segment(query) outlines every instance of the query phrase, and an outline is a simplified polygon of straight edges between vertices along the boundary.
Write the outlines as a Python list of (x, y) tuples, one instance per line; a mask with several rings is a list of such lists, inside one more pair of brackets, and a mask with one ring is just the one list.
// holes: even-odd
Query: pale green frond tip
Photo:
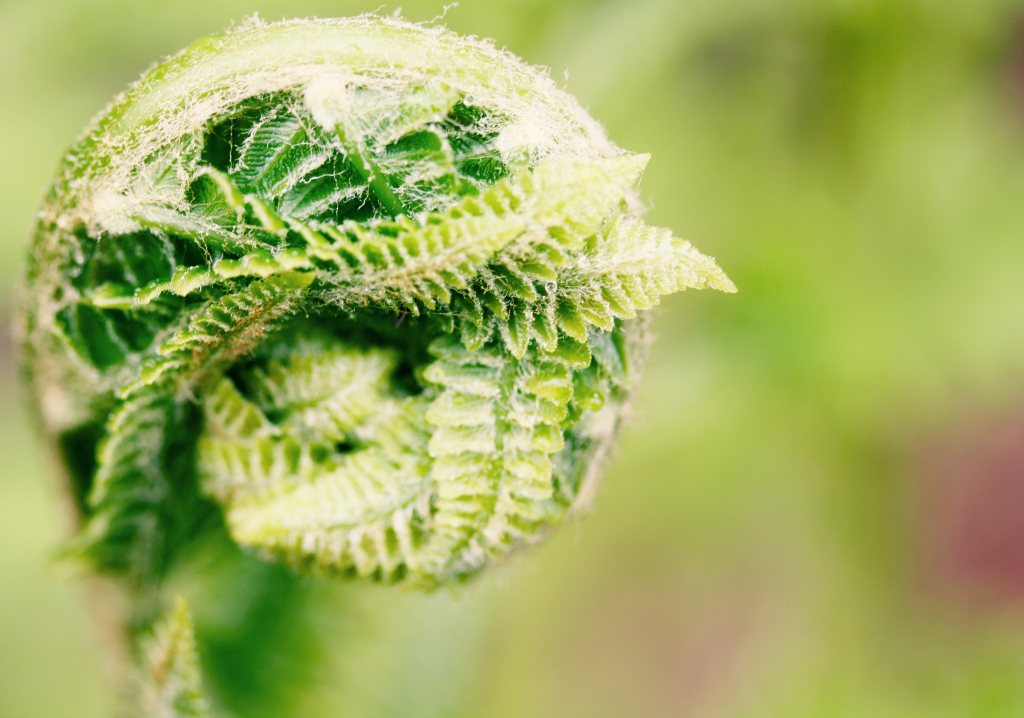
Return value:
[(198, 653), (189, 611), (184, 600), (178, 597), (172, 610), (155, 624), (152, 634), (140, 640), (140, 669), (137, 704), (139, 718), (205, 718), (210, 715), (208, 702), (204, 695)]
[[(521, 546), (536, 542), (585, 505), (621, 427), (649, 343), (643, 314), (666, 295), (689, 288), (737, 289), (713, 261), (667, 230), (644, 224), (636, 187), (651, 156), (621, 151), (587, 113), (545, 74), (487, 42), (393, 19), (365, 17), (258, 24), (200, 41), (147, 73), (97, 118), (65, 158), (43, 203), (19, 306), (26, 361), (43, 425), (64, 458), (84, 526), (66, 553), (138, 587), (158, 586), (188, 540), (203, 529), (201, 506), (214, 501), (233, 540), (264, 557), (308, 572), (433, 587), (466, 580)], [(186, 613), (157, 629), (162, 650), (190, 656)], [(181, 658), (181, 695), (189, 695), (188, 660)]]

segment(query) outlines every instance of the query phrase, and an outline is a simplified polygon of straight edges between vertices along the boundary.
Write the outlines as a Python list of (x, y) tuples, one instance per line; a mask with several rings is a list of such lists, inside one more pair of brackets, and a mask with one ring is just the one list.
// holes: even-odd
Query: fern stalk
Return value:
[(150, 715), (193, 715), (205, 711), (186, 609), (181, 605), (148, 636), (163, 582), (186, 546), (221, 525), (208, 519), (211, 505), (234, 542), (257, 555), (305, 572), (432, 588), (465, 581), (521, 546), (535, 542), (588, 502), (601, 461), (615, 440), (647, 346), (642, 314), (670, 292), (707, 287), (735, 291), (713, 260), (639, 218), (635, 189), (648, 158), (615, 148), (593, 120), (543, 73), (484, 42), (395, 20), (365, 17), (258, 25), (200, 41), (150, 71), (98, 116), (63, 160), (41, 210), (21, 293), (19, 320), (27, 375), (44, 432), (59, 448), (82, 524), (64, 552), (65, 560), (118, 579), (134, 602), (140, 661), (154, 677), (140, 694)]

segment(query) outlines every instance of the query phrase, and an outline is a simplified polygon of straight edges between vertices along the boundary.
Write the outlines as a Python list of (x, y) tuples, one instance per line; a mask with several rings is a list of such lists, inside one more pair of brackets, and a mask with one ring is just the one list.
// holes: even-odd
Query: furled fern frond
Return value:
[[(582, 109), (544, 74), (483, 42), (397, 21), (368, 16), (344, 20), (282, 22), (209, 38), (149, 72), (100, 116), (66, 157), (42, 208), (19, 304), (24, 356), (45, 431), (62, 448), (82, 526), (65, 553), (126, 582), (137, 601), (152, 600), (188, 544), (224, 529), (237, 544), (301, 570), (432, 587), (463, 581), (564, 521), (593, 495), (595, 467), (613, 444), (648, 341), (639, 313), (685, 287), (736, 290), (715, 263), (682, 241), (637, 219), (636, 186), (649, 158), (617, 149)], [(149, 715), (197, 715), (203, 710), (190, 672), (196, 663), (186, 616), (180, 608), (145, 651), (150, 658)]]
[(210, 715), (208, 703), (203, 692), (199, 658), (190, 615), (184, 601), (179, 598), (173, 610), (156, 624), (153, 633), (142, 641), (140, 646), (142, 667), (139, 678), (138, 695), (139, 715), (148, 718), (204, 718)]
[(67, 554), (85, 559), (98, 567), (126, 572), (137, 582), (154, 580), (167, 568), (177, 545), (183, 542), (203, 516), (196, 488), (194, 457), (194, 427), (198, 413), (192, 399), (211, 373), (225, 368), (260, 343), (312, 276), (292, 274), (255, 282), (241, 292), (198, 306), (187, 325), (158, 346), (157, 356), (143, 364), (136, 380), (121, 389), (121, 403), (105, 424), (105, 434), (97, 449), (96, 467), (88, 502), (92, 510), (79, 538), (74, 541)]

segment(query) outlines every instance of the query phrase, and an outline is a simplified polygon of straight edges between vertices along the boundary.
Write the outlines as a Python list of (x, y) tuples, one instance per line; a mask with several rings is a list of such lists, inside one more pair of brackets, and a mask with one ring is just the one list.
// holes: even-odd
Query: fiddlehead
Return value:
[(715, 264), (684, 242), (637, 219), (634, 189), (649, 157), (618, 150), (578, 105), (545, 75), (485, 43), (396, 21), (365, 18), (278, 23), (202, 40), (149, 72), (98, 117), (63, 161), (40, 214), (21, 299), (25, 363), (45, 430), (61, 448), (83, 525), (66, 553), (136, 587), (157, 586), (185, 541), (204, 530), (202, 520), (216, 506), (237, 543), (305, 571), (432, 587), (466, 579), (563, 520), (589, 496), (588, 483), (615, 436), (646, 347), (641, 313), (666, 294), (690, 287), (735, 290)]

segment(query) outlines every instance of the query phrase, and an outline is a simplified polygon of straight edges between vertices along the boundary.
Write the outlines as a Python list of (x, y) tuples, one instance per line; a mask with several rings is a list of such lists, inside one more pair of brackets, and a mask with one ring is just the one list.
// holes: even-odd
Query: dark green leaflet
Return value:
[(462, 177), (487, 185), (497, 182), (508, 174), (508, 167), (493, 153), (492, 145), (498, 134), (480, 126), (487, 121), (487, 113), (478, 107), (466, 104), (461, 100), (454, 105), (441, 125), (454, 154), (454, 164)]
[[(441, 91), (427, 105), (414, 101), (429, 93), (421, 92), (409, 102), (411, 114), (400, 126), (424, 119), (424, 110), (447, 115), (438, 123), (427, 123), (384, 144), (356, 137), (345, 143), (327, 135), (308, 115), (302, 116), (300, 99), (287, 93), (251, 99), (230, 116), (214, 124), (209, 133), (203, 157), (208, 165), (228, 174), (242, 193), (257, 193), (282, 213), (301, 220), (340, 221), (393, 215), (366, 186), (366, 166), (376, 167), (401, 203), (403, 212), (414, 213), (443, 207), (448, 197), (475, 193), (508, 174), (508, 169), (492, 150), (497, 133), (474, 131), (473, 121), (484, 117), (458, 100), (452, 105), (453, 96)], [(374, 130), (396, 131), (373, 114), (354, 129), (361, 137)], [(379, 107), (377, 115), (394, 114), (390, 102), (402, 97), (366, 100), (371, 107)]]

